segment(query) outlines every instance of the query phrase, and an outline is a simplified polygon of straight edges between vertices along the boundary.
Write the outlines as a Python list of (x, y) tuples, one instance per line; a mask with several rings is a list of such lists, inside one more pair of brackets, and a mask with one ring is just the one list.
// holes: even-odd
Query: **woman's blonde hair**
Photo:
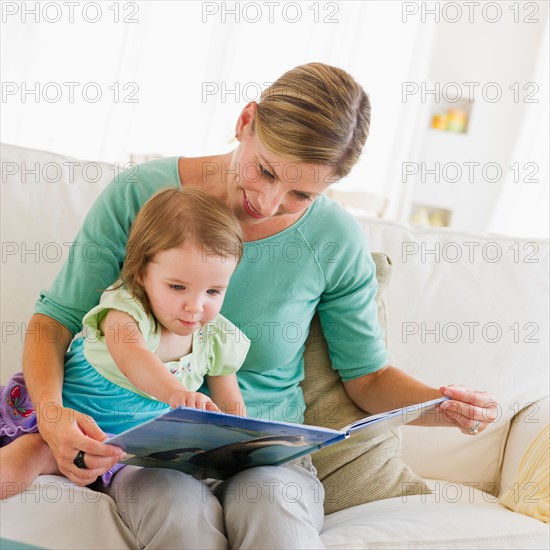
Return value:
[(369, 133), (371, 107), (368, 96), (362, 87), (344, 70), (321, 63), (310, 63), (295, 68), (285, 73), (261, 94), (253, 127), (262, 143), (275, 154), (300, 162), (331, 165), (333, 178), (339, 179), (347, 175), (359, 158)]
[(151, 197), (139, 211), (132, 225), (128, 239), (126, 255), (121, 272), (121, 281), (147, 312), (152, 315), (150, 304), (144, 289), (140, 281), (144, 275), (147, 266), (157, 253), (178, 247), (188, 240), (202, 249), (203, 257), (215, 255), (225, 258), (230, 257), (240, 262), (243, 252), (243, 235), (239, 224), (228, 207), (221, 201), (196, 188), (189, 187), (163, 189)]

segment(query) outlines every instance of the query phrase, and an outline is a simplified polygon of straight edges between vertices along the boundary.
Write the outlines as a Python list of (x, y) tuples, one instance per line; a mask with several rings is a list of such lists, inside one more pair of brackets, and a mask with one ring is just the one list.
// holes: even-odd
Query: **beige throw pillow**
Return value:
[(512, 484), (503, 495), (500, 500), (501, 504), (514, 511), (534, 518), (546, 523), (550, 522), (550, 474), (549, 470), (550, 458), (550, 425), (546, 425), (532, 442), (523, 456)]
[[(348, 448), (319, 457), (313, 456), (313, 461), (325, 489), (325, 513), (329, 514), (358, 504), (405, 495), (431, 493), (424, 480), (415, 474), (401, 461), (401, 434), (399, 429), (367, 441), (361, 446)], [(306, 404), (305, 423), (336, 429), (340, 429), (352, 422), (369, 415), (356, 406), (347, 395), (337, 372), (332, 370), (326, 342), (323, 336), (318, 315), (313, 319), (305, 349), (305, 378), (302, 384)], [(391, 276), (391, 262), (385, 254), (374, 253), (373, 258), (376, 262), (378, 286), (377, 302), (379, 319), (386, 333), (386, 315), (384, 292)]]

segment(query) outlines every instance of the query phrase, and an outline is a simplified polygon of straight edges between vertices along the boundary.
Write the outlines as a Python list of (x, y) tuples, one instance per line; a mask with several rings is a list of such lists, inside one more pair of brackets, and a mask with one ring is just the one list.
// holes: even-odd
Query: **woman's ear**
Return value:
[(257, 109), (257, 103), (253, 101), (247, 104), (241, 112), (238, 119), (236, 124), (235, 137), (240, 141), (244, 132), (248, 131), (252, 128), (252, 124), (256, 115)]

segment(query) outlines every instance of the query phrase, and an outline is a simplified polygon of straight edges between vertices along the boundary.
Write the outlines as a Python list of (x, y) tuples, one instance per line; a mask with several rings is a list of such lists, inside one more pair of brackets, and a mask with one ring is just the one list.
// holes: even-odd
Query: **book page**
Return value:
[[(401, 408), (386, 412), (373, 415), (356, 421), (343, 428), (343, 431), (350, 435), (352, 435), (358, 431), (371, 430), (375, 429), (373, 425), (377, 424), (382, 425), (388, 425), (396, 426), (408, 423), (421, 417), (422, 415), (435, 414), (437, 406), (442, 402), (449, 399), (448, 397), (442, 397), (433, 400), (417, 404), (410, 404)], [(392, 429), (390, 426), (388, 429)]]

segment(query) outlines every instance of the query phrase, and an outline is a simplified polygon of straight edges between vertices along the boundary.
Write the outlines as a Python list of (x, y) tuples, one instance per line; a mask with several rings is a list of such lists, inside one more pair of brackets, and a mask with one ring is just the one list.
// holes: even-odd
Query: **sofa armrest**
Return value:
[(529, 404), (515, 415), (512, 419), (509, 433), (507, 438), (503, 461), (502, 465), (500, 487), (502, 493), (509, 489), (512, 484), (521, 460), (529, 445), (542, 429), (549, 421), (550, 408), (549, 403), (549, 396), (540, 400)]

